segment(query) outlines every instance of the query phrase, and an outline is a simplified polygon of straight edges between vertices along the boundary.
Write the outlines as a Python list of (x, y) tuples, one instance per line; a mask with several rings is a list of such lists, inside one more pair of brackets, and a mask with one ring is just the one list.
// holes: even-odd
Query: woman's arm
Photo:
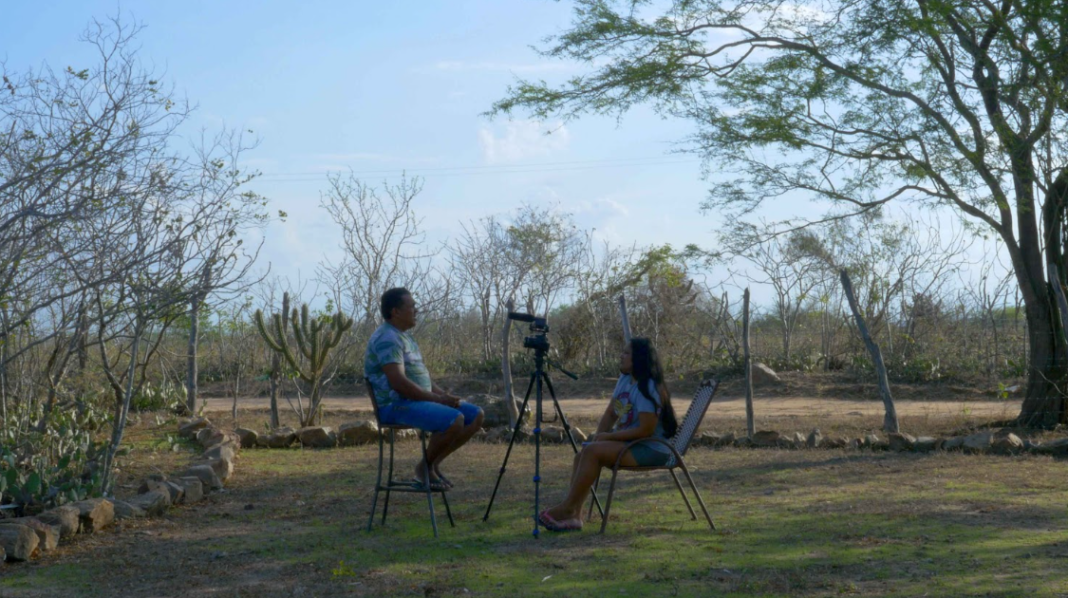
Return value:
[(596, 432), (597, 434), (609, 432), (608, 431), (616, 421), (617, 417), (613, 408), (611, 401), (610, 401), (597, 427)]
[(638, 414), (638, 426), (625, 430), (613, 432), (597, 433), (595, 441), (630, 441), (650, 437), (654, 434), (659, 419), (655, 413), (642, 412)]

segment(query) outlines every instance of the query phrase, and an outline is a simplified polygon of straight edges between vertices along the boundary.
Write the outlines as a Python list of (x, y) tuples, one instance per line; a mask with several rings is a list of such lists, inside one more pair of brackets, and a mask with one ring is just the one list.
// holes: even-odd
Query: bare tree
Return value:
[(339, 264), (324, 264), (319, 280), (343, 294), (341, 305), (350, 305), (365, 334), (378, 319), (378, 304), (381, 293), (390, 286), (404, 286), (420, 297), (421, 310), (441, 298), (431, 293), (432, 278), (429, 258), (435, 254), (425, 248), (425, 235), (419, 230), (420, 220), (415, 214), (412, 203), (422, 189), (422, 180), (404, 178), (395, 185), (384, 183), (381, 191), (364, 183), (350, 173), (346, 176), (336, 174), (328, 176), (328, 189), (321, 198), (321, 205), (340, 228), (345, 255)]
[(186, 407), (189, 412), (194, 412), (198, 393), (197, 355), (200, 313), (207, 299), (213, 295), (224, 301), (246, 291), (256, 280), (248, 280), (248, 275), (258, 256), (263, 241), (249, 253), (244, 252), (244, 234), (266, 223), (265, 198), (243, 188), (256, 176), (237, 167), (242, 152), (248, 149), (239, 134), (226, 130), (209, 141), (203, 138), (195, 150), (197, 175), (190, 183), (189, 193), (193, 202), (202, 207), (195, 231), (185, 249), (197, 257), (191, 263), (187, 278), (190, 282), (189, 317), (190, 324), (186, 365)]

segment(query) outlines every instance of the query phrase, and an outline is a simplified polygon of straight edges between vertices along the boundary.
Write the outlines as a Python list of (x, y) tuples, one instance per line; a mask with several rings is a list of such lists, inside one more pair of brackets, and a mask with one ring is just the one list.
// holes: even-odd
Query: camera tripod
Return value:
[[(561, 422), (574, 452), (578, 453), (579, 449), (572, 434), (570, 426), (556, 397), (551, 380), (545, 368), (546, 364), (559, 370), (570, 378), (577, 380), (578, 377), (547, 357), (545, 348), (538, 346), (535, 349), (535, 368), (530, 377), (530, 381), (516, 421), (506, 453), (500, 469), (496, 483), (484, 516), (483, 521), (488, 520), (496, 496), (528, 405), (532, 389), (536, 389), (535, 418), (533, 432), (535, 444), (534, 507), (534, 522), (533, 535), (537, 539), (540, 529), (539, 513), (540, 487), (540, 447), (541, 425), (544, 421), (542, 404), (543, 394), (543, 383), (548, 389), (557, 416)], [(591, 490), (594, 502), (603, 517), (603, 511), (595, 491)]]

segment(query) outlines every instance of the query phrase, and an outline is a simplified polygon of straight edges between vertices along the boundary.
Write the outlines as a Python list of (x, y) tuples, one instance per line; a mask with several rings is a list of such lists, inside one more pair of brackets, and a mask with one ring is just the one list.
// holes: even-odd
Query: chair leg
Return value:
[(451, 527), (456, 527), (453, 519), (447, 498), (447, 491), (443, 490), (441, 494), (446, 511)]
[(679, 464), (691, 488), (694, 493), (706, 519), (712, 531), (716, 530), (715, 525), (707, 510), (707, 509), (700, 493), (686, 467), (684, 462), (680, 460)]
[(688, 498), (684, 491), (676, 474), (673, 469), (669, 469), (669, 472), (687, 507), (691, 516), (692, 521), (697, 519), (696, 515)]
[(602, 524), (599, 533), (604, 534), (609, 519), (610, 509), (614, 493), (618, 471), (619, 470), (613, 467), (613, 473), (610, 485), (610, 487), (602, 519)]
[(394, 455), (395, 432), (392, 428), (389, 431), (390, 436), (389, 443), (390, 448), (389, 469), (387, 483), (385, 489), (385, 498), (381, 524), (385, 525), (392, 487), (393, 485)]
[(378, 450), (378, 462), (377, 475), (372, 503), (372, 507), (367, 528), (368, 533), (372, 530), (373, 523), (376, 511), (378, 496), (382, 486), (381, 481), (382, 476), (384, 451), (383, 442), (381, 435), (379, 435)]
[(586, 516), (584, 521), (588, 521), (592, 520), (592, 514), (595, 504), (594, 496), (598, 488), (600, 479), (600, 472), (598, 472), (598, 476), (595, 480), (591, 490), (590, 502)]
[(423, 461), (425, 465), (424, 478), (424, 482), (432, 526), (435, 538), (438, 538), (438, 529), (434, 510), (433, 499), (433, 492), (431, 488), (430, 475), (430, 464), (427, 458), (426, 439), (425, 433), (420, 433)]

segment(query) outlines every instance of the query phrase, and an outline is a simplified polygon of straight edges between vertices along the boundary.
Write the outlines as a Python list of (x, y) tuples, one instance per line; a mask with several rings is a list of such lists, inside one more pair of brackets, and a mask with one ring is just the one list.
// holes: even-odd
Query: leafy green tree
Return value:
[(1051, 0), (926, 0), (818, 1), (673, 0), (660, 15), (648, 15), (650, 1), (577, 0), (572, 27), (551, 39), (544, 55), (589, 63), (591, 70), (558, 86), (520, 80), (490, 112), (506, 114), (520, 108), (540, 117), (572, 118), (588, 113), (619, 116), (635, 105), (650, 104), (662, 115), (687, 119), (696, 124), (691, 147), (731, 180), (712, 188), (708, 204), (742, 215), (770, 199), (829, 199), (839, 216), (876, 210), (889, 202), (910, 201), (925, 206), (954, 208), (968, 221), (997, 235), (1010, 257), (1025, 307), (1029, 336), (1028, 388), (1019, 419), (1028, 426), (1048, 426), (1068, 421), (1068, 339), (1064, 333), (1068, 304), (1064, 297), (1068, 174), (1064, 131), (1068, 121), (1068, 4)]

